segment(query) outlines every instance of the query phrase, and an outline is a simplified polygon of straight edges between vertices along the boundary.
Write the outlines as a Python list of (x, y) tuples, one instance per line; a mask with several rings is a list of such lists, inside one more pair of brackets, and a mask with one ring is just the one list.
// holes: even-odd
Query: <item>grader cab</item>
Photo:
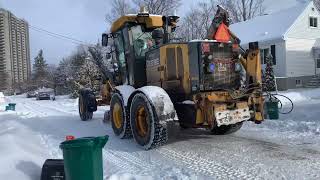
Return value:
[[(121, 17), (113, 23), (110, 34), (103, 34), (101, 43), (105, 46), (114, 46), (114, 51), (110, 52), (117, 63), (114, 75), (106, 84), (110, 101), (110, 116), (111, 124), (115, 134), (121, 139), (133, 137), (137, 143), (146, 149), (150, 149), (165, 144), (168, 139), (167, 122), (177, 120), (182, 128), (206, 128), (213, 134), (219, 135), (231, 133), (239, 130), (245, 121), (252, 121), (260, 124), (263, 120), (263, 103), (260, 56), (258, 47), (258, 43), (250, 43), (248, 51), (242, 50), (239, 45), (240, 41), (229, 29), (228, 14), (223, 8), (219, 7), (208, 34), (208, 40), (195, 40), (188, 42), (173, 42), (172, 33), (176, 30), (177, 16), (171, 16), (153, 15), (146, 12), (141, 12), (135, 15), (128, 15)], [(96, 103), (91, 91), (87, 89), (80, 91), (79, 110), (82, 120), (92, 119), (92, 112), (96, 110)]]

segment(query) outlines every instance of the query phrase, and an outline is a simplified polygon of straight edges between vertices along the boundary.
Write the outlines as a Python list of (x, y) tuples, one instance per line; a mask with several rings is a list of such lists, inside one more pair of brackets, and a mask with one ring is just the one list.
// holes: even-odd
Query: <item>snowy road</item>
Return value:
[(286, 93), (294, 100), (296, 106), (294, 112), (289, 115), (283, 115), (279, 121), (268, 121), (261, 125), (255, 125), (249, 122), (237, 133), (224, 136), (211, 136), (204, 130), (181, 130), (176, 126), (171, 126), (168, 144), (155, 150), (145, 151), (138, 147), (133, 140), (120, 140), (114, 136), (111, 127), (102, 123), (103, 111), (108, 107), (100, 107), (99, 111), (94, 114), (94, 119), (83, 123), (78, 116), (76, 100), (60, 97), (55, 101), (37, 101), (20, 96), (7, 98), (7, 102), (17, 102), (17, 112), (0, 112), (0, 177), (7, 177), (12, 180), (39, 179), (42, 163), (49, 158), (62, 158), (62, 153), (59, 147), (59, 143), (64, 140), (66, 135), (73, 135), (77, 137), (90, 136), (98, 136), (107, 134), (111, 137), (103, 150), (105, 179), (116, 179), (120, 177), (128, 177), (133, 173), (137, 179), (300, 179), (320, 179), (320, 89), (312, 90), (298, 91)]

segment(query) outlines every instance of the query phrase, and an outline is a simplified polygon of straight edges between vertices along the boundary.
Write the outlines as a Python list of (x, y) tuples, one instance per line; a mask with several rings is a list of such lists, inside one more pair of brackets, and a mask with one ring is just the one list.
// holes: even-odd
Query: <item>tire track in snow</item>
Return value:
[(37, 110), (33, 107), (31, 105), (27, 105), (29, 104), (22, 102), (24, 103), (21, 103), (26, 110), (27, 108), (28, 113), (27, 111), (27, 114), (21, 113), (23, 114), (18, 114), (23, 116), (20, 116), (23, 118), (28, 117), (26, 118), (39, 117), (43, 117), (47, 116), (47, 113), (43, 112), (44, 111)]
[(151, 170), (156, 168), (156, 166), (150, 163), (147, 163), (138, 157), (131, 154), (127, 152), (117, 151), (107, 150), (103, 150), (103, 153), (106, 160), (111, 162), (117, 166), (127, 171), (129, 170), (132, 172), (150, 171)]
[(41, 143), (46, 149), (51, 158), (62, 158), (62, 152), (59, 148), (59, 146), (56, 146), (56, 144), (50, 142), (53, 142), (53, 140), (54, 139), (50, 138), (50, 135), (46, 135), (40, 134), (39, 135), (41, 142)]
[(32, 104), (43, 108), (48, 109), (55, 112), (63, 113), (73, 115), (75, 115), (75, 113), (69, 111), (63, 110), (62, 111), (60, 106), (60, 108), (58, 108), (54, 106), (48, 106), (39, 102), (35, 102), (31, 101)]
[(191, 169), (196, 172), (215, 177), (217, 179), (249, 179), (255, 179), (255, 176), (241, 171), (235, 168), (230, 166), (226, 166), (220, 163), (205, 159), (200, 157), (195, 154), (179, 152), (166, 148), (162, 148), (157, 150), (157, 151), (165, 157), (173, 160), (180, 163), (181, 162), (186, 165), (189, 169)]
[[(316, 172), (320, 172), (320, 152), (316, 150), (305, 148), (301, 148), (296, 146), (288, 145), (283, 145), (259, 139), (254, 139), (246, 137), (239, 137), (232, 135), (232, 137), (236, 140), (244, 140), (252, 142), (252, 144), (257, 145), (262, 148), (266, 149), (267, 151), (264, 150), (260, 152), (262, 152), (266, 153), (266, 156), (275, 160), (276, 161), (290, 161), (295, 164), (297, 163), (300, 165), (304, 164), (304, 168), (311, 169)], [(288, 173), (287, 169), (289, 169), (287, 167), (283, 167), (277, 166), (278, 167), (273, 167), (269, 169), (264, 168), (258, 169), (264, 171), (264, 174), (268, 176), (269, 172), (270, 174), (271, 169), (273, 169), (277, 171), (278, 175), (282, 175), (284, 178), (286, 173)], [(254, 161), (258, 162), (260, 160), (261, 162), (261, 159), (256, 159), (256, 160), (251, 157), (249, 161)], [(319, 177), (317, 178), (319, 179), (320, 178), (320, 174), (315, 174), (312, 175)], [(308, 173), (311, 175), (311, 171)], [(225, 152), (220, 152), (223, 153)]]
[(103, 150), (103, 156), (105, 161), (109, 161), (110, 162), (121, 169), (122, 170), (124, 170), (128, 172), (136, 172), (138, 170), (136, 166), (133, 166), (130, 162), (124, 161), (123, 160), (123, 159), (112, 152), (113, 151), (107, 150)]

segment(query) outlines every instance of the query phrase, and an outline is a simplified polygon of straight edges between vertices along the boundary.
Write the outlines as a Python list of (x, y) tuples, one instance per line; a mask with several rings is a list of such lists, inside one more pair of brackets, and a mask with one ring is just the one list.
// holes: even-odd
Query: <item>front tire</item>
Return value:
[(234, 133), (239, 130), (241, 129), (243, 122), (241, 122), (239, 123), (230, 125), (226, 125), (220, 126), (221, 127), (216, 126), (211, 129), (211, 134), (214, 135), (225, 135)]
[(78, 104), (79, 108), (79, 114), (82, 121), (84, 121), (91, 120), (93, 116), (93, 112), (89, 112), (87, 106), (87, 101), (86, 96), (84, 96), (81, 92), (79, 95), (79, 100)]
[(124, 139), (132, 137), (130, 122), (128, 117), (128, 113), (127, 109), (124, 105), (123, 99), (121, 95), (118, 93), (116, 93), (112, 95), (112, 96), (110, 104), (110, 113), (109, 113), (113, 130), (115, 134), (116, 135), (120, 137), (122, 139)]
[(147, 150), (160, 146), (164, 144), (168, 141), (168, 136), (167, 127), (163, 124), (160, 123), (156, 113), (155, 109), (152, 104), (144, 94), (140, 93), (135, 95), (132, 101), (130, 112), (130, 121), (132, 129), (132, 133), (134, 138), (137, 143)]

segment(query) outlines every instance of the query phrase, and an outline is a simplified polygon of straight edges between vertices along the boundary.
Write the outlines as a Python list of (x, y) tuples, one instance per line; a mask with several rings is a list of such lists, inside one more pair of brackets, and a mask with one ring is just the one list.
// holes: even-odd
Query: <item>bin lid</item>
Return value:
[(99, 137), (87, 137), (79, 138), (72, 140), (68, 140), (61, 143), (60, 146), (61, 149), (78, 148), (86, 147), (97, 148), (103, 148), (108, 140), (108, 137), (110, 136), (101, 136)]

